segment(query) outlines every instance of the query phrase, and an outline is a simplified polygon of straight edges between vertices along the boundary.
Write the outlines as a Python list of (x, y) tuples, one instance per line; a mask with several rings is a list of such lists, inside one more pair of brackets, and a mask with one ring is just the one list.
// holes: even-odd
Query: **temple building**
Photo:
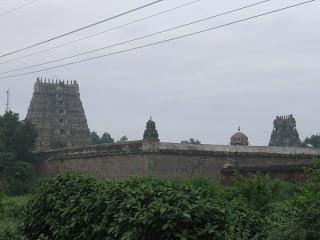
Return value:
[(240, 125), (238, 128), (238, 132), (235, 133), (230, 139), (230, 145), (234, 145), (234, 146), (238, 145), (247, 146), (249, 145), (248, 137), (243, 133), (240, 130)]
[(38, 78), (34, 86), (34, 91), (27, 114), (27, 118), (35, 125), (39, 135), (36, 142), (36, 150), (42, 150), (65, 147), (77, 147), (86, 146), (91, 144), (90, 133), (81, 100), (80, 99), (79, 86), (76, 81), (68, 81), (66, 82), (58, 80), (43, 80)]
[(160, 141), (158, 137), (158, 131), (156, 129), (156, 125), (154, 121), (152, 121), (152, 117), (150, 117), (150, 118), (146, 124), (146, 128), (144, 132), (143, 139), (143, 141), (154, 142), (158, 142)]
[(269, 143), (269, 146), (286, 147), (300, 147), (301, 145), (301, 140), (300, 140), (298, 132), (296, 128), (296, 122), (292, 115), (293, 114), (286, 116), (277, 116), (273, 123), (273, 129)]

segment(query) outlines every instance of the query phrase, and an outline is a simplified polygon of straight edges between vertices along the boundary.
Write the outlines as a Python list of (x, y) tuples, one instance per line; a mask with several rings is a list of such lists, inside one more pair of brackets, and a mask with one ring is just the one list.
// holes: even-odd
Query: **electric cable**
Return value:
[(29, 75), (35, 73), (42, 72), (53, 69), (59, 68), (76, 64), (93, 60), (101, 58), (119, 54), (145, 48), (148, 47), (180, 39), (196, 35), (202, 33), (222, 28), (228, 26), (243, 22), (261, 17), (282, 11), (292, 8), (307, 4), (313, 2), (318, 1), (316, 0), (311, 0), (300, 3), (292, 5), (267, 12), (249, 17), (217, 26), (194, 32), (176, 37), (143, 45), (111, 53), (102, 55), (73, 62), (65, 64), (55, 66), (30, 72), (23, 73), (9, 76), (1, 77), (0, 79), (6, 79), (20, 76)]
[(252, 4), (239, 8), (235, 9), (219, 14), (215, 15), (195, 21), (191, 22), (171, 28), (154, 33), (122, 42), (111, 45), (93, 50), (74, 55), (42, 63), (36, 64), (34, 65), (21, 68), (7, 71), (3, 72), (0, 72), (0, 76), (1, 75), (22, 70), (36, 67), (49, 64), (52, 63), (57, 62), (68, 59), (84, 55), (110, 48), (121, 45), (139, 40), (171, 31), (188, 26), (201, 22), (209, 20), (213, 18), (221, 17), (221, 16), (225, 15), (239, 11), (255, 6), (268, 2), (273, 1), (271, 0), (265, 0), (260, 2)]
[(59, 45), (43, 50), (33, 53), (23, 56), (6, 61), (2, 62), (0, 62), (0, 65), (18, 60), (32, 56), (45, 52), (52, 50), (68, 45), (93, 37), (118, 29), (122, 28), (126, 26), (131, 25), (135, 23), (140, 22), (144, 20), (149, 19), (153, 17), (157, 16), (185, 7), (200, 1), (202, 0), (196, 0), (170, 9), (151, 15), (150, 16), (139, 19), (132, 22), (127, 23), (110, 29), (97, 33), (91, 35), (75, 40)]
[[(44, 41), (42, 41), (38, 43), (10, 52), (0, 56), (0, 58), (19, 52), (38, 46), (43, 44), (72, 34), (89, 28), (103, 23), (120, 17), (128, 14), (142, 9), (164, 1), (165, 0), (158, 0), (153, 2), (152, 2), (139, 7), (133, 9), (116, 15), (88, 25), (69, 32), (62, 34)], [(36, 0), (34, 1), (38, 1), (40, 0)]]
[[(15, 8), (8, 11), (0, 14), (0, 18), (1, 17), (17, 10), (25, 7), (34, 3), (38, 1), (41, 1), (39, 0), (35, 0), (33, 1), (28, 3)], [(0, 1), (0, 3), (4, 1), (5, 0), (1, 0), (3, 1)]]

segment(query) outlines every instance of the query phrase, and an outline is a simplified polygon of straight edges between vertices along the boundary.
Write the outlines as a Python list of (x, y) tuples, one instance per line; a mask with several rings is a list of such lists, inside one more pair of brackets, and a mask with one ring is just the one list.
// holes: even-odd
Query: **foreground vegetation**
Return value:
[(196, 177), (188, 181), (166, 180), (147, 178), (132, 178), (126, 181), (114, 182), (102, 182), (90, 177), (74, 173), (66, 174), (47, 181), (43, 185), (27, 204), (29, 197), (11, 198), (2, 199), (0, 207), (1, 216), (0, 227), (0, 239), (27, 239), (31, 240), (40, 239), (140, 239), (195, 239), (199, 240), (220, 239), (237, 240), (258, 239), (279, 239), (297, 240), (320, 239), (320, 170), (314, 169), (309, 169), (310, 178), (306, 183), (294, 184), (271, 179), (261, 174), (252, 174), (245, 180), (237, 173), (235, 185), (228, 187), (222, 187), (214, 182), (210, 182), (201, 177)]
[(15, 238), (10, 238), (11, 234), (16, 232), (23, 217), (23, 213), (26, 206), (28, 202), (31, 198), (31, 195), (20, 196), (10, 197), (4, 196), (3, 191), (0, 195), (0, 239), (5, 239), (5, 235), (7, 240), (8, 239), (13, 239)]

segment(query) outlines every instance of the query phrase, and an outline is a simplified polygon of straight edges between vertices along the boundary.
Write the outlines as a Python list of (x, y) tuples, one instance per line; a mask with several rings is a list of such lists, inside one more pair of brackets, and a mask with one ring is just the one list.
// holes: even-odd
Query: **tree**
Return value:
[(95, 144), (112, 143), (114, 143), (114, 139), (112, 138), (110, 133), (107, 132), (103, 133), (101, 137), (100, 138), (96, 131), (92, 132), (90, 134), (91, 139), (94, 145)]
[(118, 141), (119, 142), (127, 142), (128, 141), (128, 137), (125, 135), (121, 137)]
[(320, 146), (320, 134), (316, 134), (318, 135), (311, 135), (311, 137), (308, 137), (304, 140), (303, 145), (304, 146), (306, 146), (311, 145), (312, 147), (319, 148)]
[(19, 121), (19, 114), (10, 111), (6, 113), (2, 116), (0, 116), (0, 152), (6, 152), (14, 154), (17, 159), (22, 160), (26, 160), (31, 157), (31, 152), (35, 147), (36, 139), (38, 135), (35, 126), (29, 120), (25, 120)]
[(104, 143), (114, 143), (114, 140), (109, 133), (105, 132), (101, 137), (101, 141), (102, 145)]
[(100, 144), (100, 138), (98, 134), (96, 133), (98, 132), (93, 131), (95, 132), (91, 132), (90, 135), (91, 139), (94, 145), (95, 144)]
[(19, 114), (10, 111), (1, 116), (0, 117), (0, 172), (5, 178), (7, 183), (6, 188), (7, 193), (12, 194), (23, 194), (27, 193), (32, 185), (31, 182), (33, 181), (35, 174), (35, 169), (32, 164), (33, 156), (32, 151), (35, 146), (36, 139), (38, 135), (35, 126), (28, 120), (19, 120)]
[(192, 144), (201, 144), (201, 141), (198, 140), (193, 138), (188, 139), (190, 140), (185, 140), (181, 141), (181, 143)]

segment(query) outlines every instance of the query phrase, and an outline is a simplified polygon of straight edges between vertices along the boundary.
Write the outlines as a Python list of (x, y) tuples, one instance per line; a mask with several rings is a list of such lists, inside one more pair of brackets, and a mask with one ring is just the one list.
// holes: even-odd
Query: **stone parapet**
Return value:
[(150, 154), (154, 153), (163, 154), (205, 156), (228, 157), (273, 157), (288, 158), (292, 159), (301, 158), (311, 159), (320, 157), (320, 150), (313, 148), (283, 147), (248, 146), (211, 145), (205, 144), (186, 144), (176, 143), (154, 142), (148, 142), (139, 140), (141, 141), (132, 141), (106, 144), (102, 144), (84, 147), (67, 148), (63, 149), (40, 151), (34, 153), (40, 158), (50, 158), (54, 157), (59, 158), (87, 157), (94, 156), (132, 154)]
[(172, 143), (138, 141), (131, 141), (108, 144), (104, 144), (85, 147), (79, 147), (37, 152), (34, 152), (38, 159), (37, 170), (41, 176), (53, 176), (68, 171), (77, 171), (92, 175), (102, 179), (117, 180), (125, 179), (131, 176), (143, 176), (152, 175), (160, 177), (178, 177), (184, 179), (200, 174), (210, 180), (220, 181), (221, 170), (225, 167), (246, 168), (246, 169), (275, 167), (273, 168), (296, 165), (298, 166), (311, 165), (313, 162), (313, 158), (320, 158), (320, 151), (316, 149), (306, 148), (270, 147), (234, 146), (210, 145), (199, 145)]

